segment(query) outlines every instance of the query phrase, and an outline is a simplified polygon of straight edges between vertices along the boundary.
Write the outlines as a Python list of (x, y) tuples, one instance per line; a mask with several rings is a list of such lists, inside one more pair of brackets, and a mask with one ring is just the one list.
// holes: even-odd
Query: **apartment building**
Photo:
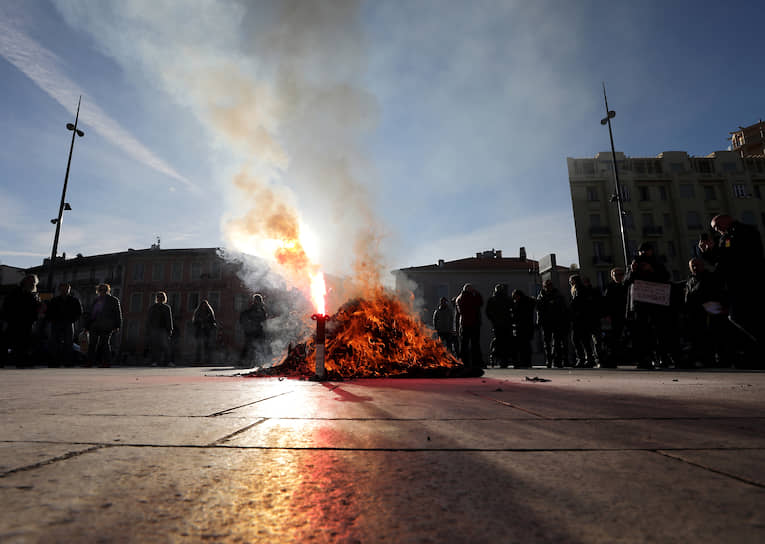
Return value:
[(742, 157), (746, 157), (765, 156), (765, 124), (761, 119), (759, 122), (747, 127), (739, 127), (738, 131), (730, 132), (731, 150), (737, 152)]
[[(655, 157), (642, 158), (630, 157), (621, 152), (615, 153), (621, 187), (628, 255), (633, 256), (642, 241), (652, 242), (676, 281), (688, 276), (688, 260), (695, 256), (699, 237), (710, 230), (709, 222), (715, 215), (726, 213), (745, 223), (757, 226), (762, 235), (765, 225), (765, 157), (742, 157), (738, 151), (718, 151), (703, 157), (695, 157), (681, 151), (666, 151)], [(607, 284), (610, 267), (624, 265), (617, 208), (613, 200), (614, 184), (611, 152), (602, 152), (591, 158), (567, 158), (570, 186), (581, 272), (600, 286)]]

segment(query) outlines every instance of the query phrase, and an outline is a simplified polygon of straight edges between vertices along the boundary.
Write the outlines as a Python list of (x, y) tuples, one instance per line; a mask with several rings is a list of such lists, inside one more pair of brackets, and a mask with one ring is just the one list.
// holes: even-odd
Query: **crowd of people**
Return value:
[[(102, 283), (96, 287), (97, 297), (85, 312), (79, 299), (72, 294), (71, 285), (68, 281), (58, 285), (56, 295), (46, 301), (41, 301), (37, 290), (38, 280), (37, 275), (31, 274), (24, 277), (18, 286), (6, 296), (0, 309), (0, 366), (28, 367), (43, 364), (53, 367), (74, 365), (110, 367), (113, 359), (112, 337), (122, 328), (122, 311), (119, 299), (111, 294), (110, 284)], [(174, 327), (173, 313), (165, 292), (156, 292), (154, 302), (148, 309), (145, 322), (145, 361), (153, 366), (174, 366), (174, 338), (177, 332)], [(265, 333), (265, 323), (268, 317), (262, 294), (254, 294), (248, 307), (240, 313), (239, 320), (244, 336), (244, 344), (237, 362), (237, 366), (250, 367), (266, 361), (269, 356)], [(207, 299), (202, 299), (193, 313), (192, 321), (195, 344), (195, 362), (209, 363), (213, 355), (218, 324), (213, 309)]]
[[(568, 278), (568, 293), (564, 294), (547, 278), (535, 300), (517, 289), (508, 295), (508, 285), (498, 283), (484, 306), (482, 295), (469, 283), (453, 301), (442, 298), (433, 315), (433, 327), (447, 347), (460, 357), (467, 368), (478, 375), (485, 366), (525, 368), (531, 365), (531, 348), (535, 327), (539, 330), (546, 367), (614, 368), (618, 365), (634, 365), (640, 369), (718, 367), (765, 368), (765, 320), (760, 315), (763, 307), (763, 291), (751, 285), (751, 274), (763, 268), (763, 247), (757, 228), (739, 222), (727, 215), (718, 215), (710, 222), (715, 235), (699, 237), (697, 256), (689, 260), (689, 277), (683, 282), (671, 282), (669, 273), (650, 242), (641, 244), (628, 269), (614, 268), (610, 271), (611, 280), (602, 293), (584, 276), (573, 274)], [(492, 337), (488, 361), (484, 360), (480, 345), (480, 334), (483, 312), (491, 325)]]

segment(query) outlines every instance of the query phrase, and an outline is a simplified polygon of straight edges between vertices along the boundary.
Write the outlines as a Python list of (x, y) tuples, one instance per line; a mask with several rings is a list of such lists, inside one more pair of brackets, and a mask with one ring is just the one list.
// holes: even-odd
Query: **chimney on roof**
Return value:
[(481, 252), (477, 252), (476, 254), (476, 258), (479, 259), (482, 257), (482, 253)]
[(521, 246), (519, 252), (519, 256), (520, 260), (524, 262), (527, 260), (527, 256), (525, 247)]
[(495, 258), (500, 259), (502, 258), (502, 250), (496, 250), (495, 253)]
[(444, 259), (439, 259), (438, 262), (438, 266), (439, 268), (443, 268), (445, 264), (445, 263)]

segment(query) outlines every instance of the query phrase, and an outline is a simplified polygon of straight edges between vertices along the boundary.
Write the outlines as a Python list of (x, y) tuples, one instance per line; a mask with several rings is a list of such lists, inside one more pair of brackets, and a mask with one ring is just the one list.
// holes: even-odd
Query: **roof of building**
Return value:
[[(135, 257), (155, 257), (158, 255), (177, 255), (188, 254), (217, 253), (221, 249), (216, 247), (209, 248), (162, 249), (155, 247), (151, 248), (135, 250), (131, 248), (126, 251), (86, 256), (79, 254), (76, 257), (66, 258), (59, 256), (56, 260), (56, 266), (77, 264), (96, 263), (111, 260), (118, 257), (128, 256)], [(27, 271), (31, 273), (35, 273), (48, 267), (50, 259), (46, 258), (41, 265), (28, 268)]]
[(527, 259), (523, 260), (517, 257), (484, 258), (473, 257), (444, 262), (436, 264), (404, 268), (398, 270), (401, 271), (427, 271), (444, 270), (455, 271), (468, 270), (472, 271), (481, 270), (522, 270), (526, 271), (538, 268), (538, 262), (531, 259)]

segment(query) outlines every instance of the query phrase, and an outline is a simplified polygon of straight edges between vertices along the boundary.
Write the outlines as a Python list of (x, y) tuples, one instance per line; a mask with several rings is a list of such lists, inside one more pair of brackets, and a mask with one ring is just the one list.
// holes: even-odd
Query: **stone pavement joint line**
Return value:
[(213, 446), (220, 445), (228, 441), (232, 438), (243, 433), (264, 422), (267, 421), (267, 418), (261, 418), (260, 420), (253, 423), (229, 434), (209, 444), (209, 446)]
[[(670, 454), (666, 450), (656, 450), (655, 453), (674, 460), (709, 471), (710, 472), (724, 476), (756, 487), (765, 489), (765, 485), (747, 478), (736, 475), (729, 472), (716, 469), (707, 465), (690, 461)], [(740, 450), (743, 448), (731, 448), (734, 450)], [(722, 448), (716, 448), (716, 450), (722, 450)], [(669, 450), (673, 452), (677, 450)]]
[(217, 417), (234, 411), (238, 409), (256, 404), (279, 397), (285, 395), (293, 393), (293, 391), (287, 391), (271, 396), (259, 399), (255, 401), (247, 403), (217, 412), (210, 414), (204, 417)]
[(69, 459), (106, 448), (114, 447), (110, 444), (98, 444), (84, 450), (69, 452), (65, 454), (58, 456), (36, 463), (16, 468), (0, 473), (0, 479), (16, 473), (32, 470), (61, 461)]

